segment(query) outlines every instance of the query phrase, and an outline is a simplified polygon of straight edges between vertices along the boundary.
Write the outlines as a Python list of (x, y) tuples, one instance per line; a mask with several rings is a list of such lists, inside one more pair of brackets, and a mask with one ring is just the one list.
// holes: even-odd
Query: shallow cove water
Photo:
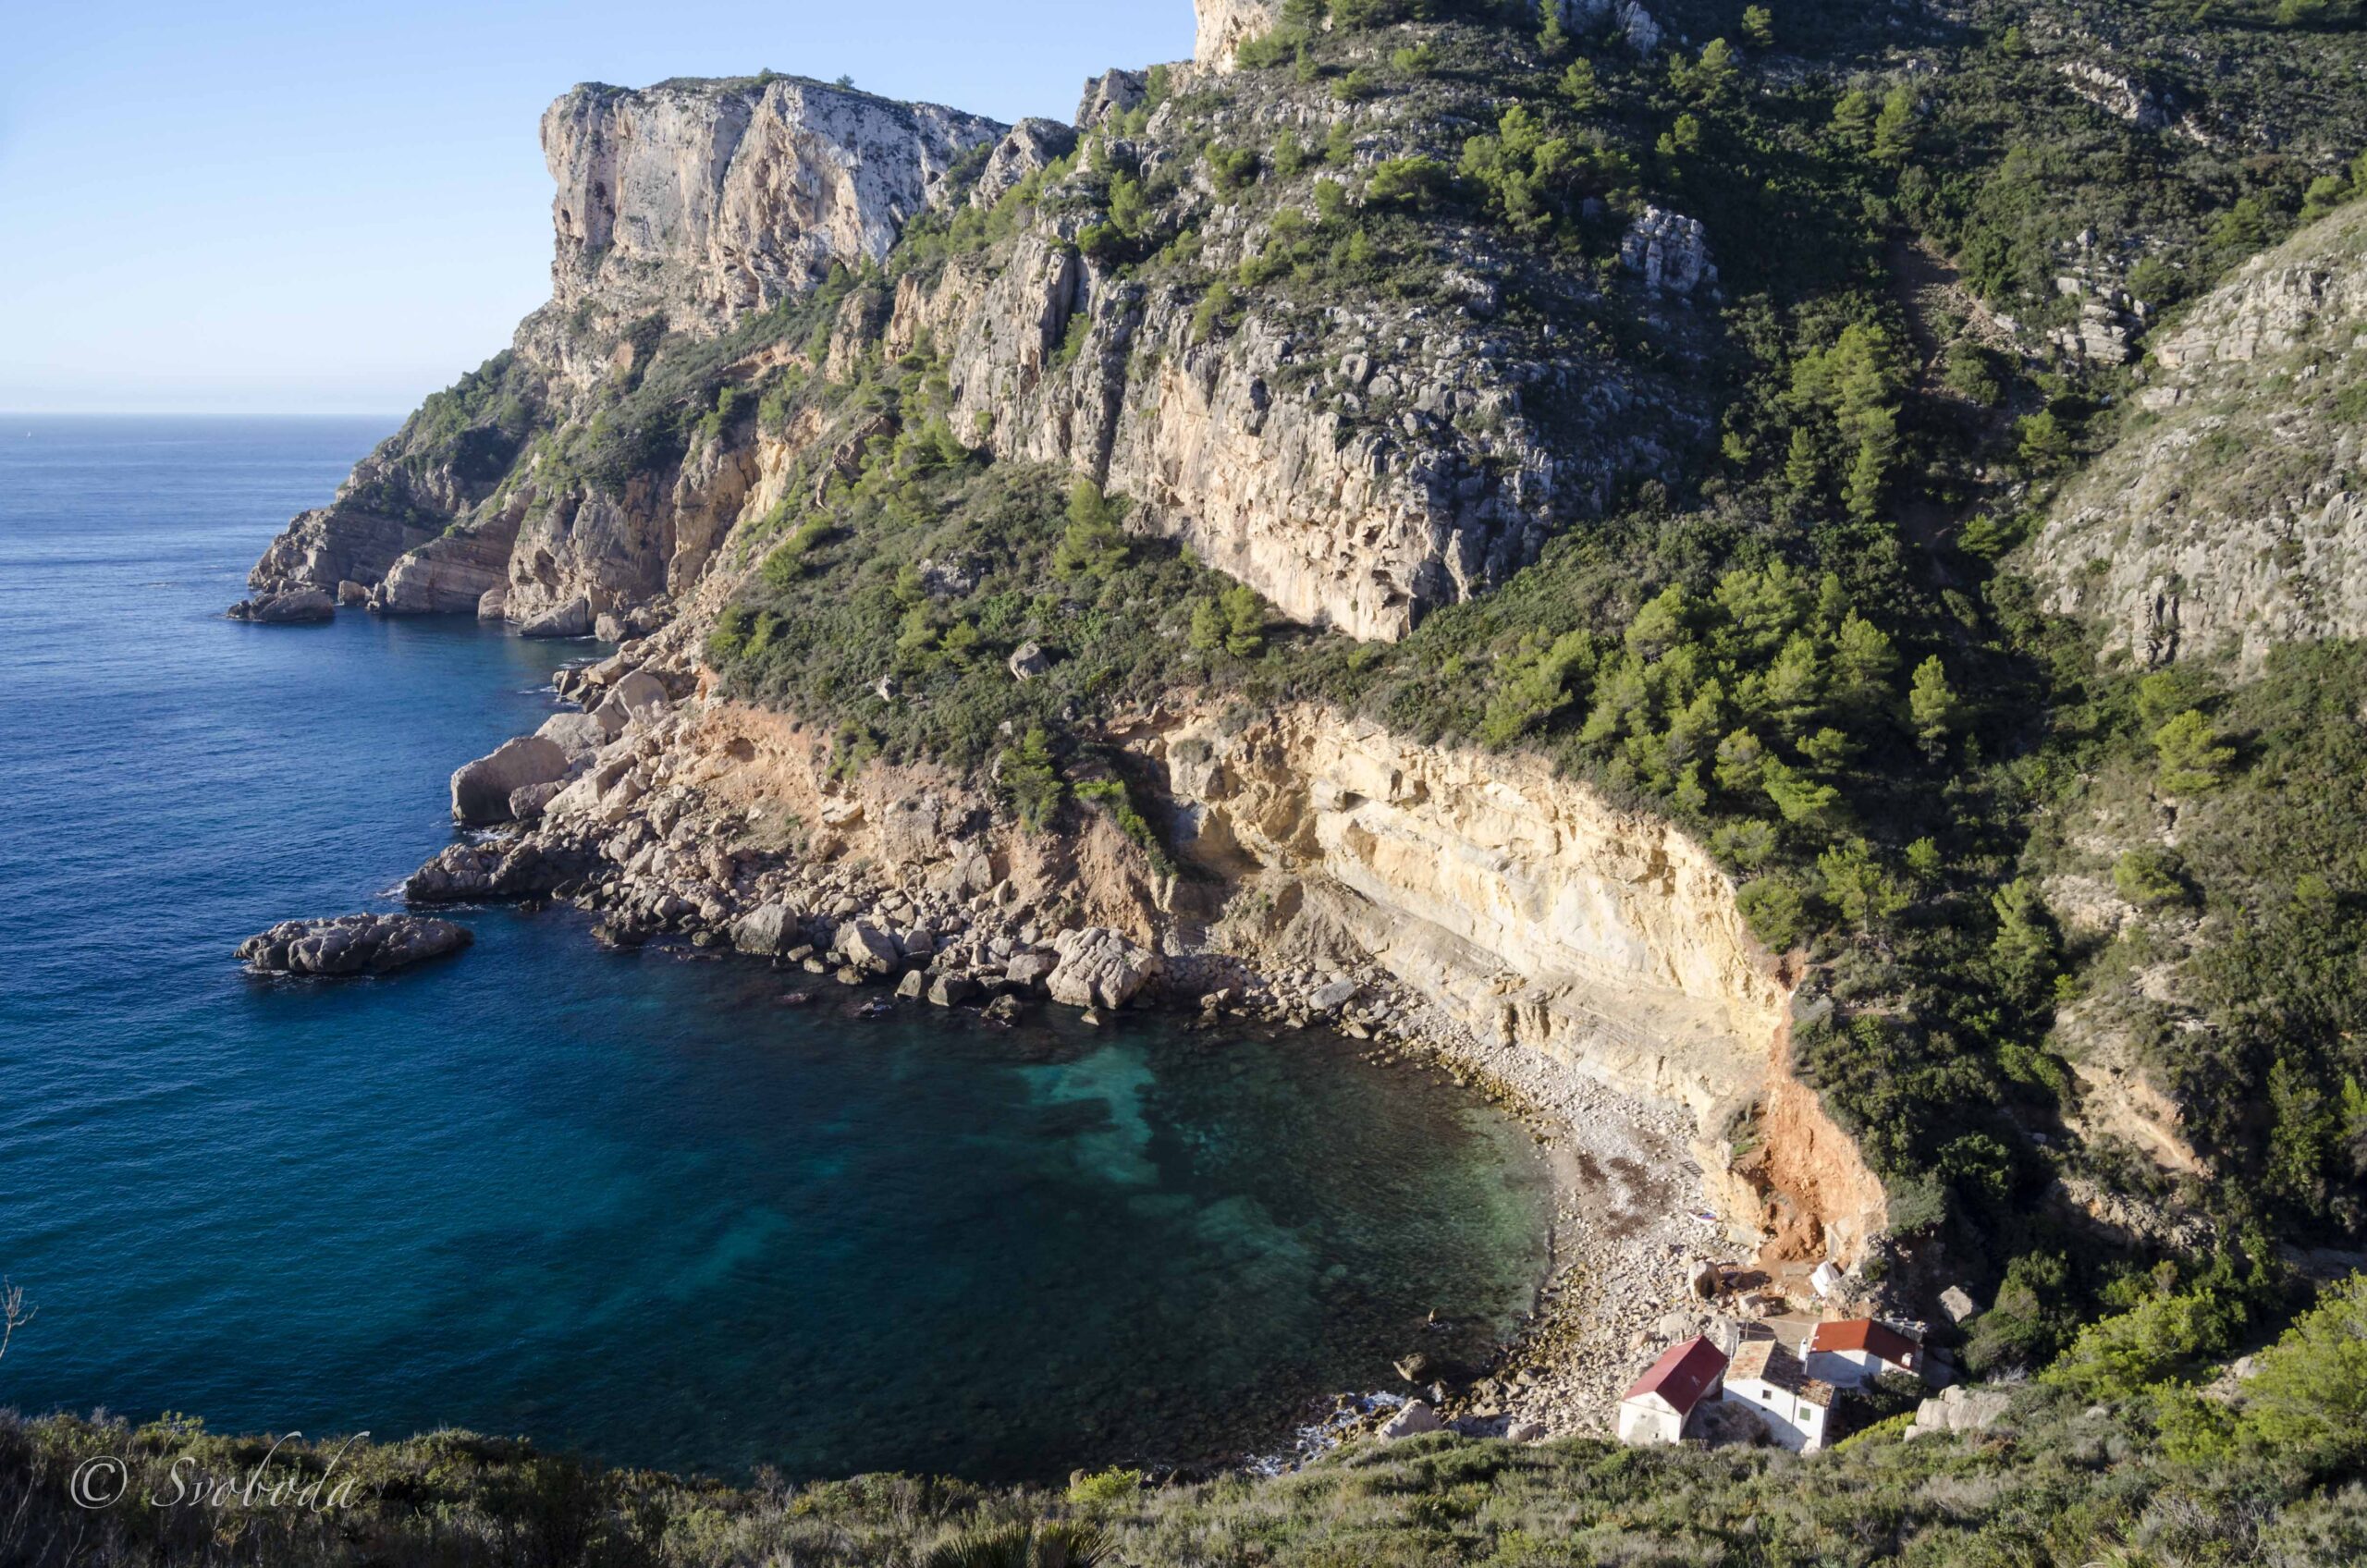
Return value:
[(530, 643), (456, 619), (253, 629), (222, 619), (256, 553), (289, 513), (321, 501), (383, 429), (373, 422), (28, 421), (0, 428), (0, 1265), (42, 1307), (0, 1367), (0, 1405), (200, 1415), (215, 1429), (405, 1434), (447, 1425), (528, 1436), (618, 1463), (810, 1477), (885, 1468), (1029, 1479), (1115, 1461), (1198, 1461), (1279, 1444), (1315, 1397), (1388, 1384), (1392, 1355), (1479, 1351), (1529, 1306), (1543, 1268), (1549, 1181), (1521, 1129), (1430, 1074), (1365, 1065), (1345, 1042), (1130, 1017), (1098, 1032), (1049, 1011), (1012, 1032), (908, 1004), (889, 1022), (856, 1022), (838, 990), (810, 1011), (779, 1007), (785, 978), (742, 961), (600, 950), (573, 914), (472, 911), (473, 950), (406, 975), (346, 985), (252, 980), (228, 956), (238, 939), (281, 918), (394, 907), (386, 890), (445, 841), (448, 771), (552, 712), (549, 671), (590, 647)]

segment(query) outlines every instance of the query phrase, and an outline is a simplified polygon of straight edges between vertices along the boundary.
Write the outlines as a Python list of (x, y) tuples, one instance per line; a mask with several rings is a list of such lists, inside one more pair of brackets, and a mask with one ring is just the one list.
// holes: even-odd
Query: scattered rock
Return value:
[(644, 721), (663, 712), (668, 699), (665, 686), (644, 670), (635, 670), (616, 682), (595, 712), (611, 735), (619, 733), (632, 722)]
[(468, 948), (474, 938), (470, 929), (447, 921), (416, 915), (356, 914), (330, 919), (288, 921), (241, 942), (235, 953), (257, 972), (313, 976), (347, 976), (381, 974)]
[(1351, 1002), (1361, 993), (1362, 987), (1357, 981), (1343, 978), (1326, 985), (1314, 991), (1308, 998), (1309, 1005), (1317, 1011), (1326, 1012), (1334, 1011)]

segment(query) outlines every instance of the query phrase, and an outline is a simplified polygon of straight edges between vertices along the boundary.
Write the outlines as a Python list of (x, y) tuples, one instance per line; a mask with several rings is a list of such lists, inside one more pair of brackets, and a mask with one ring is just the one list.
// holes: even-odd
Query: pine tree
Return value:
[(2161, 764), (2155, 785), (2164, 795), (2192, 796), (2217, 788), (2236, 756), (2235, 749), (2221, 742), (2214, 727), (2201, 711), (2189, 709), (2165, 723), (2152, 737)]
[(1872, 142), (1872, 130), (1876, 110), (1871, 99), (1863, 91), (1852, 90), (1843, 95), (1835, 106), (1831, 123), (1832, 133), (1844, 148), (1860, 153), (1869, 150)]
[(1910, 87), (1903, 82), (1895, 86), (1886, 96), (1872, 129), (1872, 152), (1880, 161), (1895, 165), (1904, 163), (1913, 151), (1916, 132), (1916, 97)]
[(1928, 657), (1914, 672), (1909, 696), (1909, 717), (1927, 756), (1935, 761), (1944, 750), (1949, 731), (1956, 719), (1958, 706), (1957, 698), (1948, 682), (1944, 663), (1937, 655)]
[(1771, 12), (1765, 6), (1752, 5), (1746, 7), (1742, 20), (1742, 31), (1747, 42), (1752, 48), (1762, 51), (1772, 49), (1775, 43), (1773, 19)]
[(1563, 18), (1563, 0), (1543, 0), (1539, 6), (1541, 18), (1538, 42), (1540, 50), (1547, 59), (1558, 59), (1568, 47), (1571, 41)]
[(1073, 488), (1068, 508), (1068, 526), (1054, 552), (1052, 564), (1055, 574), (1063, 577), (1102, 577), (1123, 567), (1130, 556), (1130, 545), (1117, 526), (1114, 512), (1098, 484), (1081, 478)]
[(1227, 652), (1237, 658), (1254, 657), (1262, 650), (1266, 619), (1263, 605), (1255, 591), (1245, 585), (1235, 585), (1225, 590), (1219, 597), (1224, 619), (1224, 645)]

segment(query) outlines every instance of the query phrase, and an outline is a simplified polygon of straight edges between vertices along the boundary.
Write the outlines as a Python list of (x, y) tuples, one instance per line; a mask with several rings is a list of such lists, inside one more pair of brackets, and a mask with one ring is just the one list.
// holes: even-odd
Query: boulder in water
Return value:
[(346, 976), (380, 974), (468, 948), (473, 940), (472, 932), (451, 922), (416, 915), (356, 914), (329, 919), (286, 921), (241, 943), (235, 953), (257, 972), (297, 975)]
[(588, 599), (580, 596), (529, 619), (520, 627), (520, 636), (532, 639), (570, 639), (588, 636), (593, 630), (594, 615)]
[(325, 589), (309, 586), (276, 593), (264, 594), (239, 602), (227, 612), (230, 618), (260, 624), (294, 624), (334, 619), (337, 604)]

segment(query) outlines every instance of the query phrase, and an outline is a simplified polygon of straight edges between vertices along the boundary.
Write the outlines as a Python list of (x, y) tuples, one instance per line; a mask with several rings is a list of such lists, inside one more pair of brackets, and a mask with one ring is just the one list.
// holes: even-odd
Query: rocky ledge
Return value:
[(235, 954), (257, 973), (336, 977), (382, 974), (466, 949), (474, 941), (471, 930), (448, 921), (410, 914), (384, 915), (364, 913), (325, 919), (286, 921), (240, 943)]
[(231, 619), (264, 624), (292, 624), (330, 620), (335, 617), (337, 606), (329, 593), (318, 587), (300, 587), (275, 593), (260, 593), (237, 604), (227, 612)]

